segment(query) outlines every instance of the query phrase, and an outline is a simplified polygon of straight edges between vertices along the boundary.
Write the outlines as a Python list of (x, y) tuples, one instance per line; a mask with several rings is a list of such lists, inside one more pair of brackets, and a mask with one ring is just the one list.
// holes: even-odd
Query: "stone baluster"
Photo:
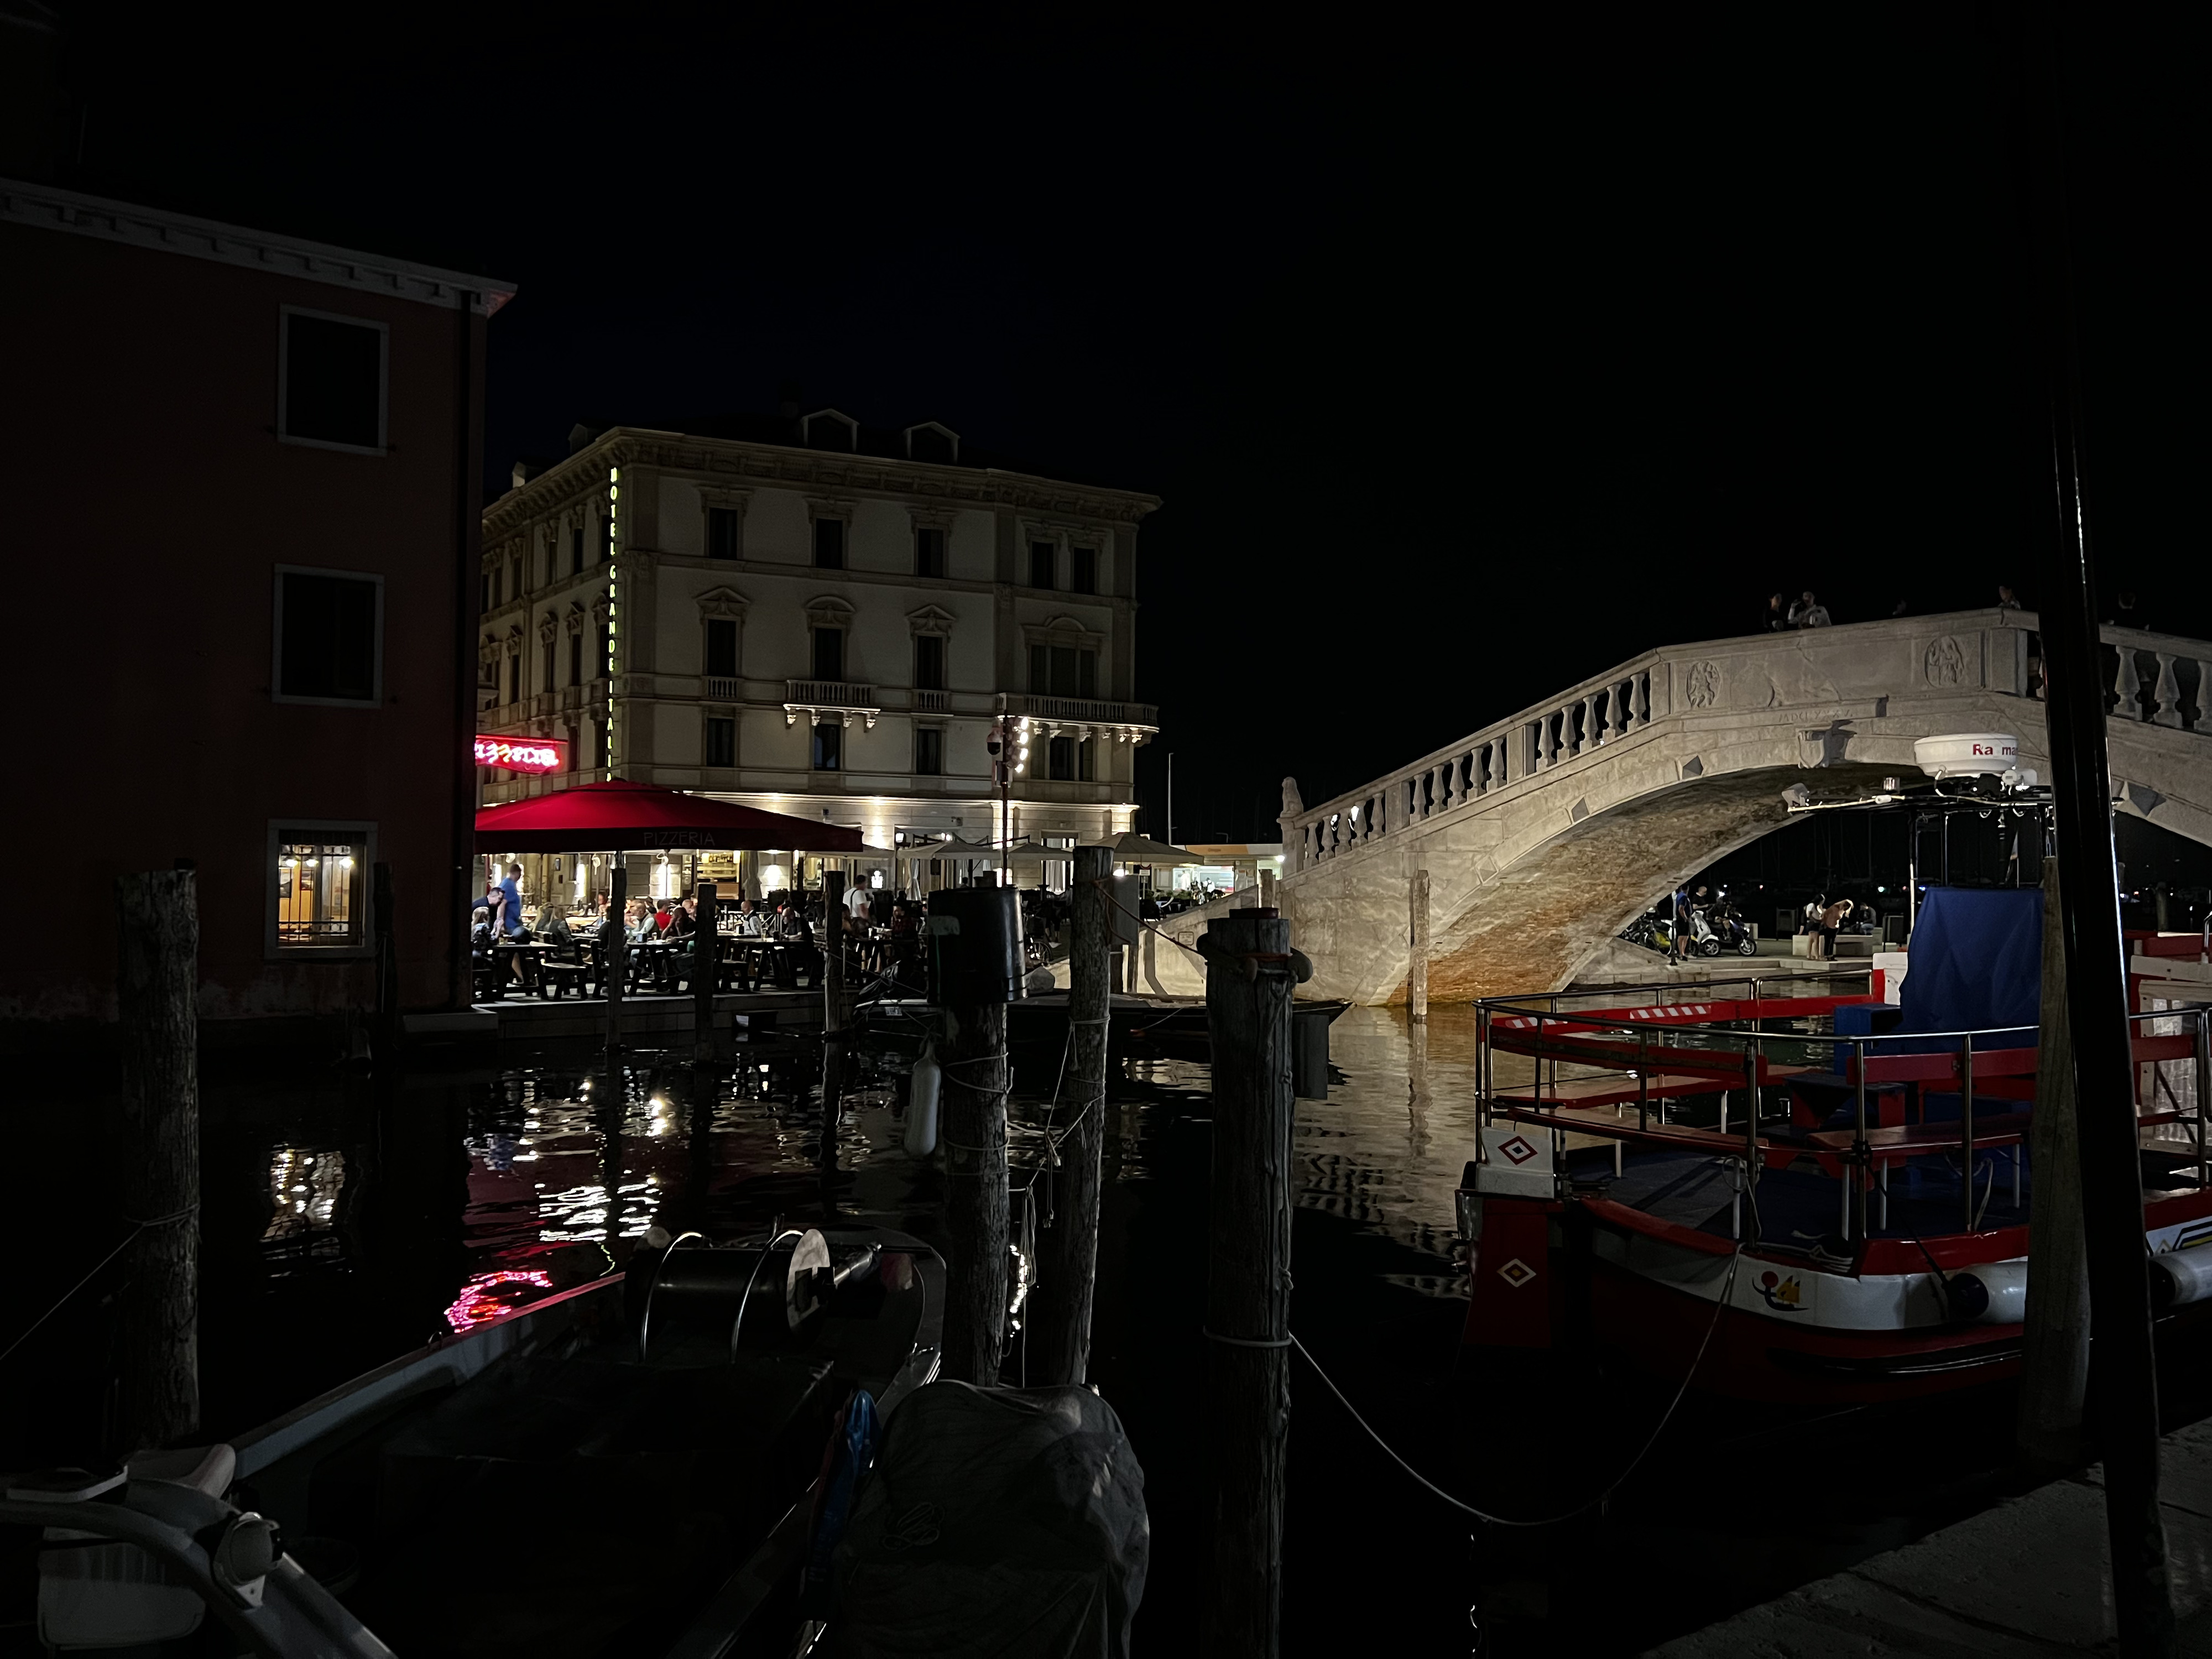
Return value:
[(1583, 749), (1585, 753), (1600, 746), (1604, 740), (1600, 713), (1601, 693), (1593, 692), (1582, 700), (1583, 713)]
[(2212, 660), (2198, 659), (2197, 663), (2197, 682), (2195, 700), (2197, 713), (2192, 729), (2201, 732), (2212, 732)]
[(1635, 678), (1632, 708), (1636, 723), (1639, 726), (1650, 724), (1650, 676), (1646, 672), (1638, 674)]
[(1537, 767), (1540, 771), (1549, 769), (1555, 763), (1556, 753), (1555, 733), (1555, 716), (1547, 714), (1541, 717), (1537, 724)]
[(2141, 684), (2133, 648), (2122, 645), (2118, 651), (2118, 664), (2115, 686), (2118, 700), (2113, 713), (2116, 719), (2141, 721), (2142, 715), (2140, 696)]
[(2182, 725), (2179, 689), (2175, 670), (2175, 659), (2172, 653), (2160, 652), (2156, 653), (2158, 673), (2155, 687), (2157, 707), (2154, 717), (2154, 724), (2179, 729)]

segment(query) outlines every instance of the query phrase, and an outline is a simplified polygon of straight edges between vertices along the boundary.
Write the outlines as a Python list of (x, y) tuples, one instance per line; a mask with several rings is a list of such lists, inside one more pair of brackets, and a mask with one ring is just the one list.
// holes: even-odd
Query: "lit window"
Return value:
[(298, 829), (280, 829), (276, 837), (275, 945), (279, 951), (323, 951), (360, 948), (366, 943), (365, 916), (368, 855), (366, 831)]

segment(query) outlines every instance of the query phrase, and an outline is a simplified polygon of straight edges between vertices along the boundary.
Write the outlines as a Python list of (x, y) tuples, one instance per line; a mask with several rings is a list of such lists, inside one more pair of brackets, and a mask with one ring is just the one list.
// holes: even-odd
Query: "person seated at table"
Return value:
[(773, 937), (783, 940), (811, 940), (811, 931), (804, 916), (796, 905), (787, 902), (780, 907), (773, 931)]
[(665, 936), (672, 924), (673, 917), (670, 900), (663, 898), (653, 902), (653, 917), (656, 936)]
[(569, 925), (564, 907), (557, 902), (549, 902), (539, 913), (537, 932), (541, 939), (568, 951), (574, 945), (576, 939)]
[(472, 959), (480, 967), (489, 963), (494, 939), (490, 908), (480, 904), (474, 908), (471, 918), (471, 943)]
[(697, 930), (697, 899), (696, 894), (685, 896), (678, 910), (672, 914), (667, 930), (669, 937), (686, 939), (695, 935)]

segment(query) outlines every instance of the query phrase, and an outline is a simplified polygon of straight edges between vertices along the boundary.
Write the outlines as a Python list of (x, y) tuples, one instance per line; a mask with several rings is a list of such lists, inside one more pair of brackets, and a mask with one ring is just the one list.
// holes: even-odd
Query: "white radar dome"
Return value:
[(1915, 763), (1923, 772), (1936, 779), (1965, 775), (2002, 775), (2017, 770), (2018, 741), (2014, 735), (1994, 733), (1963, 733), (1930, 737), (1914, 740)]

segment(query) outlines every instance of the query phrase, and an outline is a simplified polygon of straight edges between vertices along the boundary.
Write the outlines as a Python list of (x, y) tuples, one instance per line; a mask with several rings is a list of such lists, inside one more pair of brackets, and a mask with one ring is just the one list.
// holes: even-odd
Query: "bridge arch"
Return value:
[[(1407, 877), (1425, 865), (1432, 891), (1431, 997), (1453, 1000), (1564, 985), (1655, 896), (1787, 821), (1782, 791), (1802, 781), (1825, 793), (1921, 776), (1912, 762), (1915, 738), (1967, 730), (2008, 731), (2020, 738), (2022, 763), (2049, 774), (2033, 614), (1991, 610), (1662, 647), (1332, 800), (1284, 814), (1286, 869), (1279, 900), (1317, 972), (1305, 993), (1379, 1005), (1404, 1000), (1407, 965)], [(2116, 629), (2104, 631), (2114, 711), (2107, 732), (2116, 807), (2212, 845), (2212, 643)], [(1147, 949), (1146, 988), (1188, 992), (1203, 986), (1193, 959), (1170, 946)], [(1231, 900), (1172, 919), (1168, 931), (1188, 942)]]

